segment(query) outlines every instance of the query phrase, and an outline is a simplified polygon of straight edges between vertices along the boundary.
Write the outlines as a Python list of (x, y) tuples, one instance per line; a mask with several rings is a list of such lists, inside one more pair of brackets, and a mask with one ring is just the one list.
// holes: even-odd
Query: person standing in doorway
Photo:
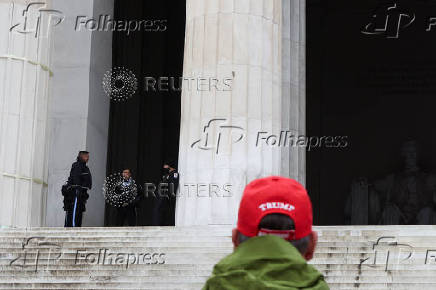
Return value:
[(162, 180), (159, 186), (158, 192), (156, 196), (156, 202), (153, 215), (154, 225), (161, 226), (175, 226), (175, 213), (176, 197), (179, 184), (179, 174), (176, 169), (176, 166), (174, 161), (169, 160), (164, 163), (163, 168), (163, 175)]
[(131, 202), (123, 206), (117, 208), (117, 217), (116, 226), (124, 226), (126, 219), (128, 226), (136, 226), (137, 223), (136, 218), (136, 206), (140, 199), (139, 191), (132, 177), (132, 173), (130, 169), (124, 169), (122, 173), (122, 179), (115, 189), (119, 194), (128, 194), (136, 188), (136, 195), (135, 199), (130, 201)]
[(64, 209), (66, 213), (65, 222), (65, 227), (81, 227), (83, 213), (86, 209), (86, 203), (89, 197), (88, 190), (92, 189), (92, 178), (90, 170), (87, 165), (89, 158), (89, 151), (80, 151), (75, 162), (73, 163), (67, 183), (63, 188), (62, 193), (64, 196)]

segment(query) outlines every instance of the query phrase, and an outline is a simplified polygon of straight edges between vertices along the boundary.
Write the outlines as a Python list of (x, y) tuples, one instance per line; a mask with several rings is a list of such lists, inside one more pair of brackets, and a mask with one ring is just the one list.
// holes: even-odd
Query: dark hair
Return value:
[(89, 152), (87, 151), (79, 151), (78, 155), (77, 156), (77, 161), (81, 161), (80, 157), (83, 155), (89, 154)]
[(176, 164), (175, 160), (171, 159), (166, 159), (164, 163), (164, 165), (167, 165), (172, 168), (176, 168)]
[[(295, 226), (294, 221), (288, 216), (283, 214), (273, 213), (275, 214), (270, 214), (263, 217), (259, 224), (258, 229), (262, 228), (272, 230), (294, 230)], [(291, 244), (298, 249), (301, 254), (304, 254), (307, 250), (309, 243), (309, 237), (305, 237), (298, 240), (289, 241)], [(239, 240), (241, 244), (243, 242), (251, 238), (246, 236), (239, 232)]]
[(290, 217), (283, 214), (273, 213), (275, 214), (271, 214), (267, 215), (263, 218), (262, 219), (259, 224), (259, 229), (262, 228), (273, 230), (294, 230), (295, 228), (294, 222)]
[(128, 172), (132, 174), (132, 170), (130, 168), (126, 168), (121, 171), (129, 170), (127, 171), (130, 171)]

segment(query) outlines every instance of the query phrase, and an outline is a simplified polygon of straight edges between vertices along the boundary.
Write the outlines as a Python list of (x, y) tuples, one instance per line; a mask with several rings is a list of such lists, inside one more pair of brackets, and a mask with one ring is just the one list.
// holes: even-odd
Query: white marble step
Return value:
[[(231, 227), (225, 226), (178, 228), (164, 227), (108, 228), (87, 228), (75, 229), (53, 228), (14, 229), (0, 229), (0, 289), (200, 289), (216, 262), (232, 251)], [(349, 227), (315, 227), (319, 234), (319, 242), (316, 255), (311, 263), (321, 271), (332, 289), (436, 289), (436, 226), (409, 226)], [(107, 249), (112, 253), (138, 254), (165, 253), (165, 261), (161, 264), (105, 264), (81, 263), (77, 263), (77, 252), (86, 250), (86, 254), (96, 255), (101, 249)], [(35, 262), (38, 256), (38, 267), (35, 273)], [(18, 259), (13, 265), (10, 264), (12, 259)], [(387, 264), (386, 259), (388, 251), (390, 257)], [(27, 264), (23, 264), (25, 252)]]

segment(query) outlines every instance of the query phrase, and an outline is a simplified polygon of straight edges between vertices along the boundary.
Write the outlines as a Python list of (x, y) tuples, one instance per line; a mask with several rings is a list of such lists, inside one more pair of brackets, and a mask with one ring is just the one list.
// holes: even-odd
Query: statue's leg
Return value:
[(390, 204), (388, 204), (384, 209), (382, 214), (382, 218), (381, 219), (380, 224), (385, 225), (397, 225), (401, 224), (401, 221), (402, 217), (401, 212), (397, 206)]
[(435, 215), (435, 211), (431, 208), (430, 207), (426, 207), (422, 209), (421, 209), (417, 216), (417, 224), (422, 225), (428, 225), (433, 224), (434, 221), (433, 220)]
[(369, 190), (369, 204), (368, 208), (369, 214), (369, 224), (376, 224), (380, 217), (380, 201), (378, 193), (374, 190)]

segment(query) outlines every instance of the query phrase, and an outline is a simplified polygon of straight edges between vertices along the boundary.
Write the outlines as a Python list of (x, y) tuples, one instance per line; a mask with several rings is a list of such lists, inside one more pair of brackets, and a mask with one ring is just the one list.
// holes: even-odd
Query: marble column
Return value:
[[(176, 214), (176, 225), (199, 225), (232, 224), (236, 222), (237, 210), (242, 191), (247, 182), (260, 177), (280, 174), (290, 171), (287, 167), (296, 154), (289, 154), (283, 161), (283, 151), (281, 147), (266, 144), (266, 140), (258, 140), (258, 136), (265, 137), (279, 133), (283, 126), (287, 127), (291, 120), (283, 117), (294, 103), (282, 100), (291, 96), (282, 94), (282, 85), (289, 82), (282, 77), (283, 63), (282, 58), (283, 44), (282, 13), (282, 0), (187, 0), (186, 31), (184, 65), (184, 77), (198, 80), (199, 86), (184, 86), (182, 92), (182, 108), (179, 162), (179, 171), (181, 175)], [(216, 79), (220, 85), (230, 78), (232, 79), (231, 86), (201, 86), (209, 80)]]
[[(306, 41), (306, 0), (282, 0), (282, 7), (283, 22), (282, 29), (282, 96), (281, 100), (282, 104), (282, 123), (283, 129), (288, 131), (295, 136), (305, 136), (306, 132), (305, 122), (306, 98)], [(305, 173), (306, 165), (305, 158), (306, 148), (297, 146), (286, 146), (282, 148), (282, 170), (281, 175), (296, 179), (303, 184), (305, 184)]]
[[(49, 98), (49, 83), (50, 75), (49, 60), (51, 41), (50, 24), (46, 22), (48, 18), (41, 18), (40, 7), (49, 8), (51, 3), (27, 6), (31, 1), (18, 0), (12, 1), (1, 0), (0, 5), (0, 198), (1, 202), (0, 219), (0, 226), (15, 226), (22, 227), (44, 225), (47, 188), (47, 141), (48, 137), (47, 122)], [(36, 26), (38, 19), (40, 25)]]

